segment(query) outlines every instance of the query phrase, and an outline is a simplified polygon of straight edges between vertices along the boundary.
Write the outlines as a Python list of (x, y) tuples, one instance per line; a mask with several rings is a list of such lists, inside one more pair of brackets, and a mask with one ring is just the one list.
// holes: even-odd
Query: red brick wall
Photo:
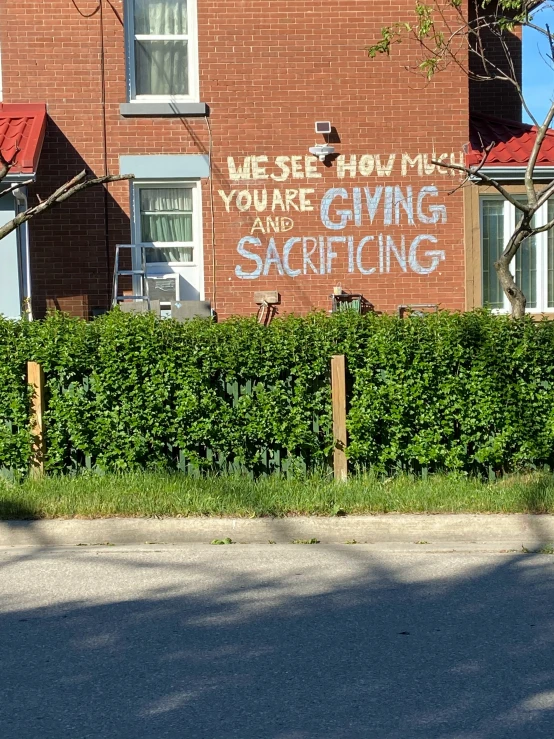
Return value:
[[(521, 121), (522, 115), (522, 104), (517, 88), (512, 82), (486, 78), (494, 77), (496, 69), (511, 78), (515, 73), (518, 83), (522, 86), (522, 29), (517, 27), (506, 33), (501, 41), (496, 34), (484, 31), (480, 34), (480, 45), (475, 44), (476, 53), (471, 52), (469, 66), (473, 76), (469, 83), (470, 103), (470, 111), (504, 118), (508, 120)], [(469, 7), (471, 16), (474, 20), (479, 12), (490, 15), (495, 9), (489, 5), (483, 11), (478, 0), (470, 0)], [(490, 64), (486, 68), (482, 62), (482, 54)], [(505, 55), (508, 49), (509, 56)]]
[[(413, 2), (369, 3), (365, 0), (341, 0), (338, 11), (313, 1), (273, 0), (199, 0), (200, 99), (210, 105), (213, 140), (214, 244), (208, 182), (203, 180), (205, 285), (207, 299), (214, 297), (213, 249), (215, 253), (215, 306), (220, 316), (254, 313), (253, 292), (270, 288), (282, 293), (281, 311), (305, 312), (313, 307), (328, 308), (333, 285), (364, 294), (379, 310), (392, 311), (401, 303), (438, 303), (451, 309), (464, 309), (464, 235), (461, 191), (449, 194), (459, 180), (427, 163), (434, 154), (458, 157), (468, 137), (468, 83), (455, 66), (429, 84), (404, 68), (417, 62), (417, 56), (407, 43), (395, 48), (391, 58), (368, 59), (362, 48), (378, 37), (381, 26), (412, 14)], [(122, 119), (118, 107), (126, 98), (122, 0), (104, 2), (107, 162), (104, 157), (101, 93), (100, 14), (85, 19), (70, 0), (22, 0), (5, 5), (1, 29), (5, 102), (47, 102), (50, 120), (35, 192), (43, 196), (85, 166), (97, 174), (118, 173), (120, 154), (205, 153), (210, 147), (205, 119)], [(54, 306), (82, 315), (109, 303), (114, 245), (129, 242), (129, 184), (111, 184), (106, 201), (100, 188), (79, 196), (31, 225), (35, 311)], [(336, 243), (329, 273), (316, 275), (307, 263), (308, 274), (280, 275), (274, 260), (267, 275), (254, 279), (239, 279), (236, 268), (251, 272), (256, 263), (237, 253), (238, 242), (252, 233), (256, 217), (283, 216), (293, 221), (289, 231), (272, 235), (281, 261), (285, 242), (292, 237), (345, 237), (344, 243)], [(303, 169), (309, 147), (324, 140), (313, 132), (315, 120), (330, 120), (341, 138), (335, 149), (347, 159), (365, 156), (363, 174), (339, 176), (339, 159), (330, 166), (312, 165), (320, 177), (231, 181), (227, 157), (241, 164), (247, 156), (267, 156), (267, 175), (280, 173), (275, 157), (298, 157)], [(240, 211), (233, 202), (228, 212), (219, 191), (249, 192), (241, 203), (266, 187), (271, 203), (274, 190), (306, 190), (313, 210), (282, 212), (277, 199), (275, 212)], [(408, 254), (416, 236), (431, 235), (437, 242), (425, 241), (412, 250), (425, 268), (433, 262), (426, 250), (444, 250), (445, 259), (430, 274), (417, 274), (407, 261), (405, 272), (392, 251), (389, 268), (385, 252), (379, 257), (379, 233), (391, 237), (399, 251), (403, 236)], [(335, 200), (330, 213), (334, 221), (341, 220), (335, 209), (350, 208), (357, 187), (363, 205), (360, 217), (342, 230), (330, 230), (321, 223), (321, 198), (331, 188), (347, 188), (349, 201)], [(416, 206), (415, 222), (410, 226), (404, 208), (399, 209), (400, 222), (385, 225), (383, 204), (396, 185), (406, 197), (411, 187)], [(422, 215), (430, 216), (429, 205), (446, 205), (447, 223), (437, 210), (438, 223), (423, 223), (417, 217), (417, 200), (422, 187), (438, 187), (438, 195), (422, 194)], [(385, 188), (372, 224), (365, 204), (365, 186), (373, 196), (378, 185)], [(290, 252), (290, 270), (303, 270), (301, 242), (294, 242)], [(355, 257), (360, 240), (371, 235), (361, 253), (361, 266), (375, 272), (361, 275)], [(94, 12), (97, 0), (75, 0), (83, 15)], [(263, 245), (254, 249), (265, 259), (270, 236), (255, 230)], [(349, 271), (348, 236), (354, 246), (354, 272)], [(419, 161), (402, 174), (403, 154)], [(390, 175), (376, 171), (391, 161)], [(312, 261), (319, 270), (318, 241), (318, 245)], [(298, 206), (300, 193), (291, 199)]]

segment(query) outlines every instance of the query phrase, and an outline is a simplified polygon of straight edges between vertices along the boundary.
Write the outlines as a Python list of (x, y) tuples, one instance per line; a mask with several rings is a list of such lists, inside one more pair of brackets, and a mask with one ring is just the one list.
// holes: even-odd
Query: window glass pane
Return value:
[(500, 309), (504, 307), (504, 295), (494, 267), (494, 262), (498, 260), (504, 248), (504, 202), (499, 200), (484, 200), (482, 204), (482, 236), (483, 256), (482, 260), (483, 268), (483, 304), (491, 308)]
[(154, 247), (146, 247), (145, 249), (146, 263), (166, 263), (170, 262), (189, 263), (193, 262), (193, 247), (181, 247), (173, 246), (171, 247), (160, 248)]
[(536, 285), (537, 260), (536, 255), (536, 238), (533, 236), (525, 240), (520, 247), (515, 257), (516, 269), (515, 280), (517, 285), (521, 288), (527, 299), (527, 308), (536, 308), (537, 304)]
[[(139, 192), (140, 210), (141, 242), (145, 243), (160, 242), (191, 242), (193, 238), (192, 213), (192, 188), (141, 188)], [(178, 246), (163, 248), (147, 248), (146, 253), (147, 262), (193, 262), (193, 246), (182, 247)]]
[(187, 0), (135, 0), (135, 34), (142, 35), (186, 35), (188, 31)]
[(143, 243), (159, 242), (192, 242), (192, 215), (188, 214), (178, 215), (161, 214), (155, 215), (143, 214), (141, 218), (142, 240)]
[(178, 213), (187, 212), (192, 213), (193, 207), (193, 189), (190, 187), (144, 187), (140, 189), (140, 205), (141, 213), (146, 212), (169, 212)]
[[(537, 308), (537, 253), (536, 236), (531, 236), (522, 243), (515, 257), (515, 279), (516, 283), (522, 290), (527, 300), (527, 308)], [(518, 218), (518, 213), (516, 213), (516, 222)]]
[[(550, 229), (548, 233), (548, 308), (554, 308), (554, 229)], [(553, 221), (554, 219), (554, 200), (548, 200), (548, 222)]]
[(188, 95), (189, 91), (188, 76), (188, 46), (185, 40), (179, 41), (135, 41), (136, 82), (136, 95)]

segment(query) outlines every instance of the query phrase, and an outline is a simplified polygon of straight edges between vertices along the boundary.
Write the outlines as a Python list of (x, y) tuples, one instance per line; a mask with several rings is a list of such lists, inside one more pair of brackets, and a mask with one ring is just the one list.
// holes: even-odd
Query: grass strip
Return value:
[(254, 481), (244, 477), (226, 476), (195, 479), (178, 474), (144, 472), (125, 474), (86, 474), (11, 482), (0, 479), (0, 519), (34, 519), (69, 517), (92, 518), (121, 516), (130, 517), (220, 516), (227, 517), (251, 517), (305, 515), (327, 516), (342, 515), (396, 513), (554, 513), (554, 474), (541, 473), (508, 476), (492, 483), (456, 475), (434, 475), (425, 480), (401, 476), (382, 481), (370, 475), (353, 476), (347, 483), (339, 484), (320, 476), (299, 479), (265, 478)]

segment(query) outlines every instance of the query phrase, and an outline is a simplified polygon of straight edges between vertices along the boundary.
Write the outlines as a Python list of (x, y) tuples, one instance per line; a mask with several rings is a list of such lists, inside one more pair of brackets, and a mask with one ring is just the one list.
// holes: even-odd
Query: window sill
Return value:
[(209, 106), (205, 103), (171, 102), (132, 102), (120, 104), (120, 114), (125, 117), (184, 117), (209, 116)]
[[(545, 316), (549, 318), (554, 318), (554, 308), (546, 308), (542, 309), (530, 308), (526, 308), (525, 314), (530, 316), (534, 318)], [(502, 316), (510, 316), (511, 314), (510, 309), (492, 309), (491, 312), (493, 315)]]

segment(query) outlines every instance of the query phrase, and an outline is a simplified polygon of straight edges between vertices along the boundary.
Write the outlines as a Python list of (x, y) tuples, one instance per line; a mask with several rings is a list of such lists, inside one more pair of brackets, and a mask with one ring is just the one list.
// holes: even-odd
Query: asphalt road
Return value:
[(378, 552), (365, 546), (249, 545), (215, 546), (197, 544), (184, 546), (21, 548), (0, 549), (0, 736), (4, 739), (440, 739), (553, 739), (554, 729), (554, 556), (516, 553), (478, 554), (413, 552)]

